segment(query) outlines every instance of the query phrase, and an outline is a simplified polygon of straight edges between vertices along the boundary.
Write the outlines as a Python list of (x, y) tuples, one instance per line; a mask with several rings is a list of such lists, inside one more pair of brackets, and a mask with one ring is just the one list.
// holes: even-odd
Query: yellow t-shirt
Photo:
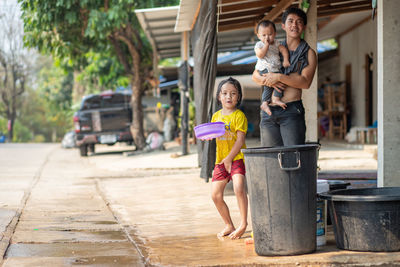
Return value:
[[(223, 116), (222, 113), (222, 109), (213, 114), (211, 122), (225, 122), (225, 134), (222, 136), (217, 138), (216, 141), (217, 148), (216, 151), (216, 164), (220, 163), (229, 153), (234, 145), (237, 139), (237, 131), (241, 131), (246, 134), (248, 128), (248, 124), (247, 119), (243, 112), (238, 109), (229, 115)], [(243, 153), (240, 151), (233, 160), (244, 159)], [(242, 148), (246, 148), (245, 143)]]

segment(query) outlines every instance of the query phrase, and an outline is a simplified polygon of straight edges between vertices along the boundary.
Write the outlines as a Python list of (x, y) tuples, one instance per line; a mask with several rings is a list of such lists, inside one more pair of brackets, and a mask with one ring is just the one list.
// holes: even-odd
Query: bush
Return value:
[(42, 143), (46, 141), (44, 136), (40, 134), (39, 135), (35, 135), (34, 140), (32, 140), (36, 143)]
[(16, 120), (14, 124), (14, 131), (13, 142), (28, 142), (32, 141), (33, 137), (31, 132), (27, 127), (23, 125), (17, 120)]

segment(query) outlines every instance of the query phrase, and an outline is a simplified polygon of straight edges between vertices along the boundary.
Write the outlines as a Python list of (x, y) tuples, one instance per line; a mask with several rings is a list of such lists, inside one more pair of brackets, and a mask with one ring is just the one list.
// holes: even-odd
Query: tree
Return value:
[(0, 15), (0, 27), (2, 30), (0, 34), (0, 97), (1, 101), (0, 110), (0, 114), (7, 118), (8, 122), (8, 139), (13, 141), (14, 129), (14, 124), (21, 106), (21, 97), (25, 91), (25, 85), (28, 77), (29, 63), (27, 60), (27, 52), (23, 47), (22, 39), (23, 37), (23, 30), (22, 21), (19, 20), (19, 11), (17, 6), (11, 3), (3, 6)]
[(146, 78), (150, 75), (152, 66), (152, 52), (134, 12), (135, 8), (146, 8), (150, 7), (177, 4), (178, 0), (154, 0), (150, 1), (142, 0), (106, 0), (102, 1), (80, 0), (59, 0), (51, 1), (29, 0), (19, 0), (23, 13), (25, 36), (25, 44), (31, 47), (37, 47), (41, 52), (50, 53), (57, 57), (66, 58), (72, 61), (75, 69), (83, 68), (87, 62), (84, 55), (90, 52), (100, 53), (104, 52), (111, 53), (117, 57), (124, 70), (124, 74), (129, 77), (132, 90), (132, 96), (131, 101), (133, 116), (131, 127), (132, 136), (138, 149), (144, 148), (145, 144), (143, 125), (142, 96), (144, 92)]
[(86, 66), (79, 71), (75, 70), (74, 73), (74, 83), (73, 98), (75, 102), (81, 100), (84, 94), (97, 93), (119, 87), (128, 87), (130, 82), (129, 77), (125, 76), (123, 66), (119, 63), (117, 58), (111, 53), (101, 52), (103, 53), (96, 53), (91, 51), (85, 54)]

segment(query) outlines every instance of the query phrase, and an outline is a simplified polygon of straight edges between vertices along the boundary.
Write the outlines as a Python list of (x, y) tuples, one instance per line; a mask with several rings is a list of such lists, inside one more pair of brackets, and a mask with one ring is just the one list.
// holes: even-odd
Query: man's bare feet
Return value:
[(246, 225), (242, 225), (239, 227), (234, 231), (229, 234), (229, 237), (232, 239), (237, 239), (241, 238), (241, 237), (244, 233), (247, 227), (247, 223)]
[(216, 235), (219, 237), (222, 237), (230, 235), (231, 233), (235, 231), (235, 229), (233, 225), (226, 225), (224, 229)]
[(275, 105), (277, 105), (283, 108), (284, 109), (286, 109), (287, 105), (283, 102), (280, 100), (274, 100), (272, 103)]
[(267, 102), (263, 101), (260, 107), (260, 108), (269, 115), (270, 115), (272, 114), (269, 106)]

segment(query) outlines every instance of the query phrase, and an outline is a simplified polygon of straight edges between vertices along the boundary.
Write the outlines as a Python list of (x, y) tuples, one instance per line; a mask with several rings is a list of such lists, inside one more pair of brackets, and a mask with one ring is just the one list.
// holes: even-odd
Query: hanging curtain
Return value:
[[(202, 0), (200, 10), (196, 22), (192, 30), (191, 39), (194, 62), (193, 77), (194, 75), (194, 94), (196, 109), (196, 125), (203, 123), (210, 122), (212, 115), (215, 111), (216, 107), (216, 102), (214, 98), (214, 86), (217, 68), (217, 0)], [(205, 179), (208, 182), (209, 177), (211, 177), (216, 155), (215, 153), (216, 145), (215, 140), (212, 141), (198, 142), (197, 148), (198, 152), (198, 162), (201, 167), (200, 177)]]

